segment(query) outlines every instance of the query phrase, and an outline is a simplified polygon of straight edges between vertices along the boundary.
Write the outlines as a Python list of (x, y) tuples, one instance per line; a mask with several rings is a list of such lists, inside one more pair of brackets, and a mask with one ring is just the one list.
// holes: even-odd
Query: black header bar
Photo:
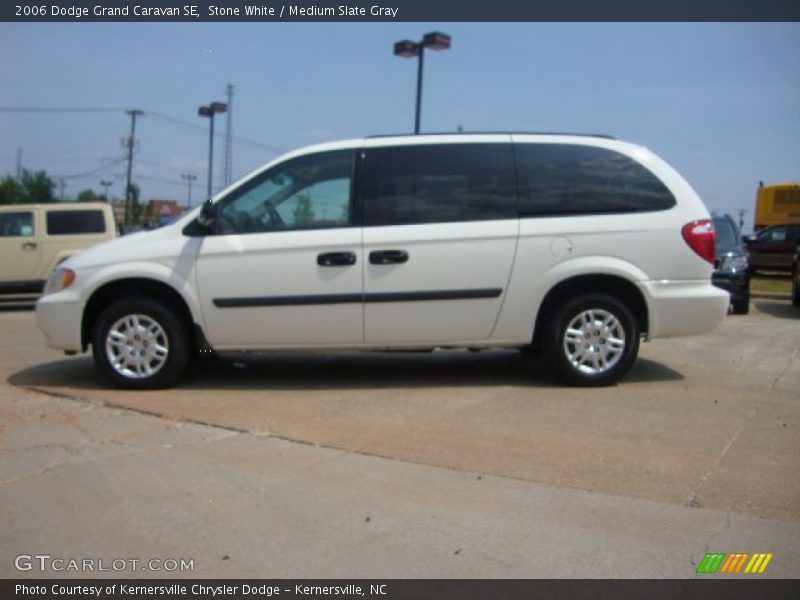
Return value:
[(123, 579), (0, 580), (0, 595), (6, 599), (23, 599), (84, 600), (88, 598), (103, 600), (116, 600), (145, 598), (187, 600), (231, 600), (245, 598), (256, 600), (311, 598), (318, 600), (329, 598), (344, 600), (420, 600), (437, 599), (484, 600), (490, 598), (509, 600), (553, 599), (634, 600), (696, 600), (751, 600), (755, 598), (768, 598), (772, 600), (796, 600), (800, 595), (800, 580), (778, 580), (747, 578), (718, 578), (710, 577), (691, 580), (380, 580), (375, 579), (343, 580), (205, 580), (183, 579), (169, 580)]
[(800, 3), (796, 0), (676, 0), (651, 2), (639, 0), (322, 0), (180, 0), (168, 1), (136, 0), (15, 0), (0, 3), (0, 20), (14, 22), (69, 22), (92, 21), (123, 22), (259, 22), (370, 21), (427, 22), (600, 21), (630, 22), (635, 21), (800, 21)]

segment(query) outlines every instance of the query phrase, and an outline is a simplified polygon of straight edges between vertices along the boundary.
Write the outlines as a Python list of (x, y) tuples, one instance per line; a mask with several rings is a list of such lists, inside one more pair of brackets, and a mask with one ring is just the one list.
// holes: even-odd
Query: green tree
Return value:
[(77, 202), (97, 202), (102, 200), (102, 197), (97, 195), (93, 190), (89, 189), (84, 189), (78, 193), (77, 198)]
[(298, 194), (297, 199), (297, 203), (293, 211), (294, 227), (301, 227), (309, 224), (314, 221), (315, 214), (311, 204), (311, 199), (308, 191), (305, 191)]
[(10, 176), (5, 176), (0, 182), (0, 204), (13, 204), (21, 202), (23, 195), (22, 189), (18, 181)]
[(56, 184), (44, 171), (33, 171), (23, 170), (18, 180), (7, 175), (0, 183), (0, 204), (49, 203), (57, 201), (54, 192)]
[(140, 189), (138, 185), (133, 182), (130, 186), (130, 203), (128, 207), (128, 224), (136, 225), (140, 224), (143, 210), (143, 208), (140, 202)]

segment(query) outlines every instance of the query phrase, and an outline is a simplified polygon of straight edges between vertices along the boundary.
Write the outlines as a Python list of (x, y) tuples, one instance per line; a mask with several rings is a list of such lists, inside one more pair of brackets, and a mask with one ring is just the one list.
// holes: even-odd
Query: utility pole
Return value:
[(225, 141), (224, 165), (223, 178), (223, 187), (227, 187), (232, 182), (232, 102), (234, 85), (229, 83), (226, 88), (227, 98), (226, 132)]
[(740, 235), (744, 225), (744, 216), (748, 210), (744, 209), (740, 209), (738, 210), (739, 222), (739, 229)]
[(132, 172), (133, 150), (135, 139), (135, 129), (136, 117), (144, 114), (142, 110), (132, 109), (134, 110), (126, 110), (125, 113), (131, 116), (131, 128), (130, 135), (127, 141), (128, 151), (127, 181), (125, 195), (125, 204), (124, 225), (128, 226), (130, 208), (132, 199), (131, 178)]
[(22, 173), (22, 152), (24, 151), (20, 147), (17, 154), (16, 169), (16, 177), (17, 181), (21, 181)]
[(60, 192), (60, 201), (64, 201), (65, 180), (62, 176), (59, 180)]

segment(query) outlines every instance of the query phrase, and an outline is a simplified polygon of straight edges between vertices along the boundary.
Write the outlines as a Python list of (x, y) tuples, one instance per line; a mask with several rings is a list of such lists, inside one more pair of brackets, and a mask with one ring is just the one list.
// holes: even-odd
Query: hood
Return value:
[(737, 243), (721, 243), (719, 238), (716, 243), (716, 255), (719, 256), (725, 255), (729, 256), (744, 255), (748, 253), (741, 242)]
[(189, 239), (182, 235), (181, 228), (175, 224), (154, 230), (139, 232), (123, 236), (98, 244), (76, 254), (63, 263), (63, 266), (75, 269), (90, 268), (111, 264), (116, 262), (135, 261), (155, 261), (160, 262), (173, 258), (179, 253), (181, 248)]

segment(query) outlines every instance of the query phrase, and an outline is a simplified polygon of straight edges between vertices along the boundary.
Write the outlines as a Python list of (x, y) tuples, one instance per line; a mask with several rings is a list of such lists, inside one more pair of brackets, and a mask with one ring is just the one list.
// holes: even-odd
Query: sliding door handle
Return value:
[(317, 256), (317, 264), (324, 267), (343, 266), (349, 266), (356, 263), (356, 256), (354, 252), (333, 252), (329, 253), (322, 253)]
[(407, 251), (401, 250), (379, 250), (370, 252), (369, 259), (370, 264), (377, 265), (381, 265), (405, 263), (409, 260), (409, 255)]

